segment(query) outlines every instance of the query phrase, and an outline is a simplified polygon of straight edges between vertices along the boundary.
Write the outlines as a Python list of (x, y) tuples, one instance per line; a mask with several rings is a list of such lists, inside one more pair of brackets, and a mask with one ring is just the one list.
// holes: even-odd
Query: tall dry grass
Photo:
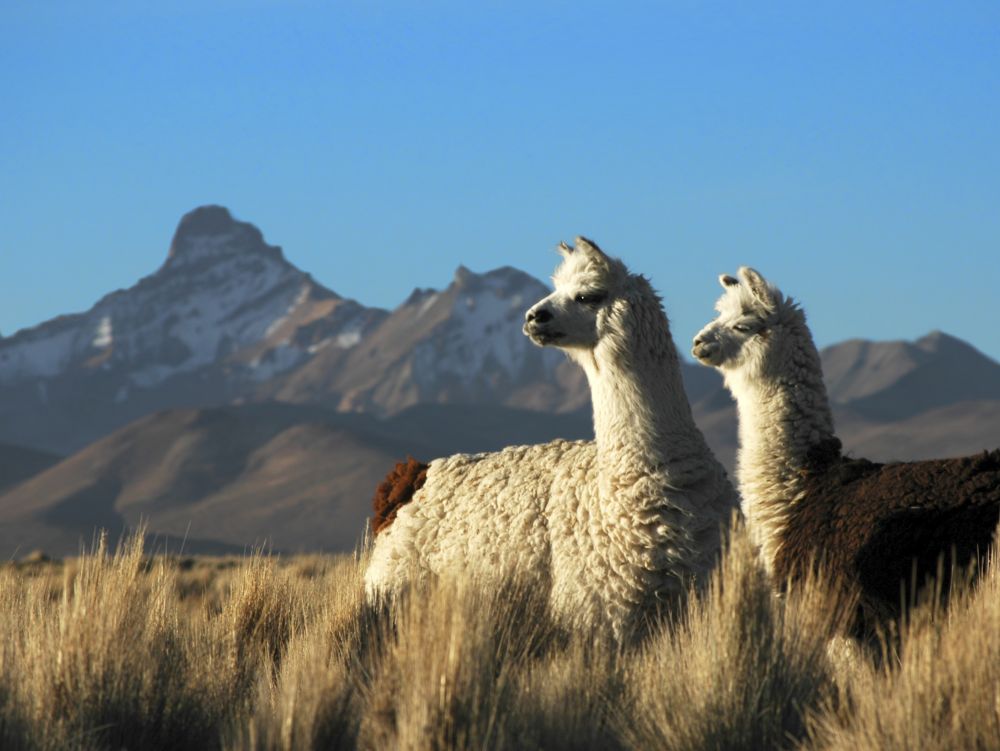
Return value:
[(813, 747), (833, 750), (867, 748), (900, 751), (917, 748), (932, 751), (956, 749), (1000, 749), (1000, 577), (995, 556), (979, 583), (957, 587), (951, 594), (950, 606), (943, 612), (935, 598), (916, 609), (902, 625), (898, 638), (898, 655), (878, 666), (859, 660), (844, 667), (838, 680), (849, 699), (849, 711), (831, 709), (816, 718), (812, 741)]
[(743, 529), (737, 528), (706, 593), (694, 597), (674, 628), (663, 629), (629, 665), (629, 687), (634, 699), (622, 721), (622, 733), (632, 748), (707, 749), (783, 749), (805, 737), (809, 714), (831, 699), (834, 687), (827, 651), (828, 641), (842, 629), (852, 602), (841, 602), (816, 578), (779, 600)]
[(452, 579), (435, 582), (391, 607), (364, 601), (361, 558), (278, 559), (256, 554), (234, 562), (144, 556), (138, 536), (111, 553), (106, 543), (72, 563), (0, 568), (0, 749), (477, 749), (1000, 748), (1000, 576), (994, 571), (975, 588), (960, 590), (946, 613), (920, 608), (900, 631), (899, 650), (877, 665), (856, 649), (844, 654), (827, 646), (843, 614), (819, 580), (776, 598), (742, 530), (737, 528), (711, 585), (669, 623), (660, 625), (641, 647), (619, 651), (585, 633), (566, 633), (550, 620), (543, 596), (514, 582), (498, 589)]
[(111, 554), (104, 539), (67, 574), (57, 595), (43, 578), (23, 579), (7, 570), (0, 577), (0, 645), (3, 691), (6, 695), (3, 747), (39, 749), (131, 748), (162, 749), (208, 746), (216, 732), (214, 713), (226, 696), (214, 673), (214, 645), (177, 616), (174, 572), (143, 557), (141, 537), (137, 536)]

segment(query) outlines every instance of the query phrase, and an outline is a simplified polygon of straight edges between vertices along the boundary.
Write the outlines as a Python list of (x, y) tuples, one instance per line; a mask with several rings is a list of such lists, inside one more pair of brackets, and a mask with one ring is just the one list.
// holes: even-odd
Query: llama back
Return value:
[[(796, 534), (788, 534), (775, 559), (775, 571), (780, 579), (797, 577), (816, 539), (830, 538), (823, 552), (823, 561), (830, 575), (861, 584), (862, 604), (869, 622), (899, 617), (901, 602), (913, 598), (912, 584), (919, 588), (927, 577), (937, 575), (940, 556), (944, 556), (944, 572), (947, 576), (950, 562), (963, 567), (978, 558), (983, 565), (1000, 521), (1000, 449), (967, 457), (884, 464), (845, 458), (808, 475), (803, 489), (808, 500), (791, 506), (786, 525)], [(942, 583), (947, 590), (947, 578)]]
[(490, 579), (514, 575), (548, 580), (551, 563), (548, 508), (572, 497), (565, 484), (576, 475), (584, 483), (595, 452), (593, 442), (559, 440), (544, 444), (508, 447), (500, 451), (476, 454), (459, 454), (432, 461), (426, 471), (426, 480), (407, 504), (397, 507), (394, 520), (377, 534), (365, 581), (370, 591), (398, 586), (427, 573), (438, 575), (454, 571), (469, 573)]

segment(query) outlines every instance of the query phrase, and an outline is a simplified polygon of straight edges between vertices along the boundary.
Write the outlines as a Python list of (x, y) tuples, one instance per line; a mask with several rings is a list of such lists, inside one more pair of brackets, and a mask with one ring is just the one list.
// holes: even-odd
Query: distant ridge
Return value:
[(831, 395), (835, 402), (851, 405), (853, 409), (873, 419), (899, 420), (912, 417), (923, 412), (960, 401), (1000, 399), (1000, 365), (963, 341), (936, 330), (912, 343), (906, 342), (873, 343), (856, 340), (826, 348), (823, 352), (823, 362), (828, 381), (833, 384)]

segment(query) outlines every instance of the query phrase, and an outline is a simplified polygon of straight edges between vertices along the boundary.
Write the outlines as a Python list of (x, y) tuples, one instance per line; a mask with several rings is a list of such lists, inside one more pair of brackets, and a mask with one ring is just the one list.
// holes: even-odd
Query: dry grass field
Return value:
[(739, 749), (1000, 749), (1000, 577), (995, 572), (958, 594), (944, 614), (929, 606), (917, 609), (879, 660), (828, 639), (844, 609), (832, 607), (819, 581), (784, 597), (775, 597), (742, 532), (737, 532), (709, 590), (638, 649), (615, 651), (580, 634), (564, 633), (548, 621), (542, 601), (515, 584), (486, 592), (459, 581), (439, 581), (390, 612), (363, 603), (360, 562), (347, 557), (200, 559), (145, 555), (136, 537), (112, 552), (104, 542), (91, 554), (62, 562), (11, 562), (0, 567), (0, 748), (7, 749)]

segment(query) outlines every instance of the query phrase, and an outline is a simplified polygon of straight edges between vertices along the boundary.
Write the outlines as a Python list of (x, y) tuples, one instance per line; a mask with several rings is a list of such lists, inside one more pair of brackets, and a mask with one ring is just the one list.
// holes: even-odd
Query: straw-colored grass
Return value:
[(875, 663), (863, 652), (830, 640), (846, 610), (815, 580), (780, 598), (775, 595), (742, 530), (737, 529), (708, 590), (693, 597), (673, 623), (660, 624), (642, 646), (620, 651), (588, 634), (563, 632), (548, 618), (544, 597), (514, 582), (496, 591), (464, 580), (439, 580), (390, 607), (364, 601), (361, 558), (331, 557), (218, 559), (146, 557), (136, 536), (112, 553), (103, 541), (92, 553), (70, 561), (0, 566), (0, 749), (26, 749), (561, 749), (1000, 748), (1000, 578), (995, 569), (974, 588), (959, 589), (946, 613), (920, 608), (901, 629), (891, 656)]
[(897, 751), (918, 748), (927, 751), (943, 751), (951, 749), (1000, 749), (1000, 571), (992, 564), (977, 585), (962, 587), (952, 594), (947, 612), (941, 612), (934, 601), (914, 611), (899, 632), (899, 656), (879, 666), (859, 660), (842, 667), (839, 679), (849, 700), (849, 710), (830, 711), (816, 718), (813, 744), (815, 748), (845, 750), (863, 748)]
[(623, 733), (632, 748), (707, 749), (771, 749), (788, 747), (806, 735), (807, 713), (830, 699), (833, 686), (826, 646), (842, 627), (852, 602), (834, 602), (831, 595), (816, 579), (788, 594), (783, 602), (776, 597), (762, 565), (756, 560), (748, 537), (740, 531), (731, 537), (730, 546), (705, 595), (693, 599), (675, 627), (662, 630), (630, 664), (629, 685), (635, 699), (623, 721)]

